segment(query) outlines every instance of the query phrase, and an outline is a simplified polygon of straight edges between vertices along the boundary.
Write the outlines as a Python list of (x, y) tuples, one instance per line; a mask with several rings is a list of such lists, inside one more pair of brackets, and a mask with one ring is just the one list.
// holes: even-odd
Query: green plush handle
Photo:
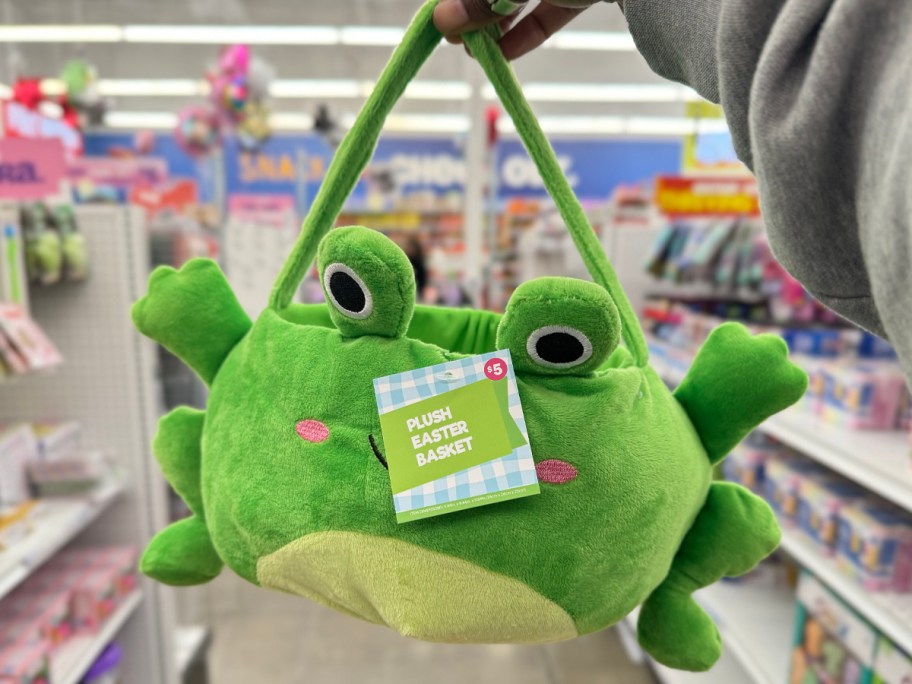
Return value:
[[(438, 0), (429, 0), (421, 8), (392, 57), (352, 128), (340, 145), (305, 221), (300, 235), (275, 284), (270, 300), (271, 308), (286, 308), (314, 258), (318, 242), (331, 229), (372, 155), (386, 117), (409, 83), (440, 41), (441, 36), (432, 23), (432, 14)], [(639, 367), (648, 364), (648, 347), (637, 317), (578, 200), (566, 179), (554, 152), (542, 130), (496, 40), (489, 32), (480, 31), (464, 35), (465, 42), (493, 85), (505, 109), (511, 118), (593, 279), (611, 294), (620, 312), (624, 341)]]

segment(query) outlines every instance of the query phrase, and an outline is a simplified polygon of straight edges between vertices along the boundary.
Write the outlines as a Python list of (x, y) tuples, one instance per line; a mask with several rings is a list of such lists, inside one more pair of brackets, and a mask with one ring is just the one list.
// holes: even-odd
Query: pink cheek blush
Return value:
[(319, 421), (309, 419), (300, 421), (296, 424), (295, 429), (299, 437), (308, 442), (315, 443), (320, 443), (326, 440), (329, 435), (329, 431), (325, 424)]
[(550, 484), (563, 484), (574, 480), (578, 475), (577, 469), (571, 464), (561, 460), (555, 459), (548, 459), (536, 464), (536, 471), (539, 481)]

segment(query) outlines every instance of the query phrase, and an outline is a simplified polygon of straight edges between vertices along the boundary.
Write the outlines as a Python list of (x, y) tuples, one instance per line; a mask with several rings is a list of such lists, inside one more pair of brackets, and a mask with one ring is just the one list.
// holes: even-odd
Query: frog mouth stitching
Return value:
[(369, 433), (368, 438), (369, 442), (374, 455), (379, 462), (384, 468), (388, 470), (388, 464), (386, 459), (381, 452), (378, 447), (375, 439), (373, 435)]

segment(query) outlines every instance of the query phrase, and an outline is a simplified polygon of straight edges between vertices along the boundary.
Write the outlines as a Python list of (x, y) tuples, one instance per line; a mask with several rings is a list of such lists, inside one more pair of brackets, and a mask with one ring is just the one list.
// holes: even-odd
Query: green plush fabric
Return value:
[(711, 487), (704, 506), (683, 542), (668, 576), (643, 605), (638, 622), (638, 637), (641, 644), (656, 660), (670, 667), (695, 671), (706, 671), (720, 658), (722, 645), (717, 628), (709, 616), (692, 597), (692, 593), (725, 577), (739, 576), (751, 570), (779, 545), (781, 534), (774, 514), (765, 502), (738, 484), (716, 482)]
[[(614, 275), (501, 55), (488, 36), (466, 37), (511, 113), (596, 282), (548, 279), (518, 288), (504, 315), (414, 306), (414, 279), (403, 254), (383, 237), (360, 228), (328, 230), (370, 155), (385, 114), (438, 41), (429, 4), (423, 7), (333, 163), (272, 295), (271, 304), (251, 327), (217, 267), (205, 261), (153, 274), (149, 293), (133, 310), (141, 331), (166, 345), (198, 371), (211, 387), (199, 441), (199, 417), (182, 411), (165, 417), (155, 449), (165, 471), (197, 514), (156, 535), (143, 556), (143, 572), (174, 585), (208, 581), (224, 563), (248, 581), (308, 597), (421, 638), (452, 641), (545, 641), (593, 632), (613, 624), (644, 602), (640, 639), (657, 658), (679, 668), (704, 669), (718, 656), (718, 633), (690, 596), (694, 589), (755, 565), (775, 544), (775, 520), (745, 491), (711, 484), (713, 466), (742, 434), (802, 394), (805, 379), (788, 361), (781, 344), (728, 326), (712, 336), (676, 396), (648, 365), (643, 334)], [(375, 378), (441, 363), (502, 345), (510, 348), (535, 461), (563, 460), (577, 475), (563, 482), (542, 481), (541, 494), (400, 525), (396, 522), (372, 382)], [(328, 283), (329, 306), (288, 305), (293, 292), (318, 250), (321, 282)]]
[(157, 295), (155, 299), (144, 298), (135, 303), (132, 310), (133, 321), (139, 331), (161, 344), (183, 360), (209, 385), (215, 376), (223, 359), (251, 327), (251, 321), (241, 307), (216, 263), (207, 259), (192, 259), (179, 270), (165, 266), (156, 268), (149, 281), (150, 290), (154, 289)]
[[(553, 375), (563, 374), (587, 375), (604, 365), (610, 355), (617, 347), (620, 337), (620, 318), (613, 300), (605, 289), (593, 283), (562, 278), (547, 277), (530, 281), (519, 286), (512, 295), (508, 311), (500, 323), (497, 336), (497, 349), (510, 349), (515, 370), (522, 372)], [(544, 365), (530, 354), (530, 336), (543, 327), (542, 321), (549, 321), (547, 332), (555, 327), (564, 328), (556, 334), (580, 333), (590, 346), (588, 359), (572, 364), (569, 360), (563, 368)]]
[(443, 38), (433, 25), (432, 16), (436, 0), (422, 6), (364, 104), (356, 124), (345, 137), (335, 153), (334, 159), (307, 214), (300, 235), (290, 258), (286, 261), (270, 297), (270, 308), (281, 310), (288, 306), (298, 286), (313, 261), (319, 242), (332, 227), (372, 156), (385, 120), (409, 83)]
[[(411, 320), (415, 304), (415, 281), (412, 267), (402, 250), (378, 232), (361, 227), (345, 227), (332, 232), (320, 243), (317, 262), (329, 308), (330, 317), (336, 328), (346, 337), (373, 335), (388, 337), (400, 337), (404, 335)], [(362, 313), (353, 313), (339, 306), (328, 286), (325, 274), (328, 266), (341, 265), (347, 270), (340, 273), (363, 296), (365, 308)], [(362, 282), (352, 282), (355, 277)]]
[[(742, 325), (727, 322), (714, 330), (698, 353), (690, 371), (675, 392), (676, 399), (684, 406), (701, 436), (711, 461), (715, 463), (722, 460), (736, 444), (765, 419), (798, 401), (807, 389), (807, 376), (799, 367), (785, 363), (789, 350), (782, 339), (773, 335), (760, 335), (752, 338)], [(734, 380), (750, 377), (749, 386)]]
[[(344, 613), (377, 624), (389, 625), (404, 635), (430, 641), (467, 641), (535, 643), (567, 639), (578, 636), (573, 620), (562, 608), (515, 579), (487, 571), (475, 564), (444, 554), (432, 552), (402, 541), (352, 532), (326, 532), (312, 534), (294, 541), (258, 561), (257, 574), (262, 586), (304, 596)], [(412, 610), (402, 602), (403, 595), (418, 593), (428, 597)], [(466, 601), (480, 586), (486, 587), (486, 602)], [(402, 582), (390, 582), (391, 577), (402, 578)]]
[(223, 561), (213, 547), (209, 532), (204, 522), (196, 515), (171, 524), (155, 536), (147, 546), (140, 560), (140, 570), (148, 576), (162, 583), (174, 586), (189, 586), (202, 584), (210, 581), (219, 575), (224, 565)]
[(153, 442), (153, 452), (166, 478), (194, 515), (204, 518), (204, 509), (201, 493), (201, 442), (205, 417), (204, 412), (188, 407), (178, 407), (159, 420), (158, 430)]

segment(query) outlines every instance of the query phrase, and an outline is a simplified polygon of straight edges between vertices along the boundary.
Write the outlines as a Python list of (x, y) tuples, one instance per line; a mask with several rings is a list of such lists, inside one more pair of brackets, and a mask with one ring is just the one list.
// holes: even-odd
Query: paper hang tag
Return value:
[(509, 351), (503, 350), (375, 379), (374, 386), (398, 523), (411, 521), (539, 493), (539, 487)]

